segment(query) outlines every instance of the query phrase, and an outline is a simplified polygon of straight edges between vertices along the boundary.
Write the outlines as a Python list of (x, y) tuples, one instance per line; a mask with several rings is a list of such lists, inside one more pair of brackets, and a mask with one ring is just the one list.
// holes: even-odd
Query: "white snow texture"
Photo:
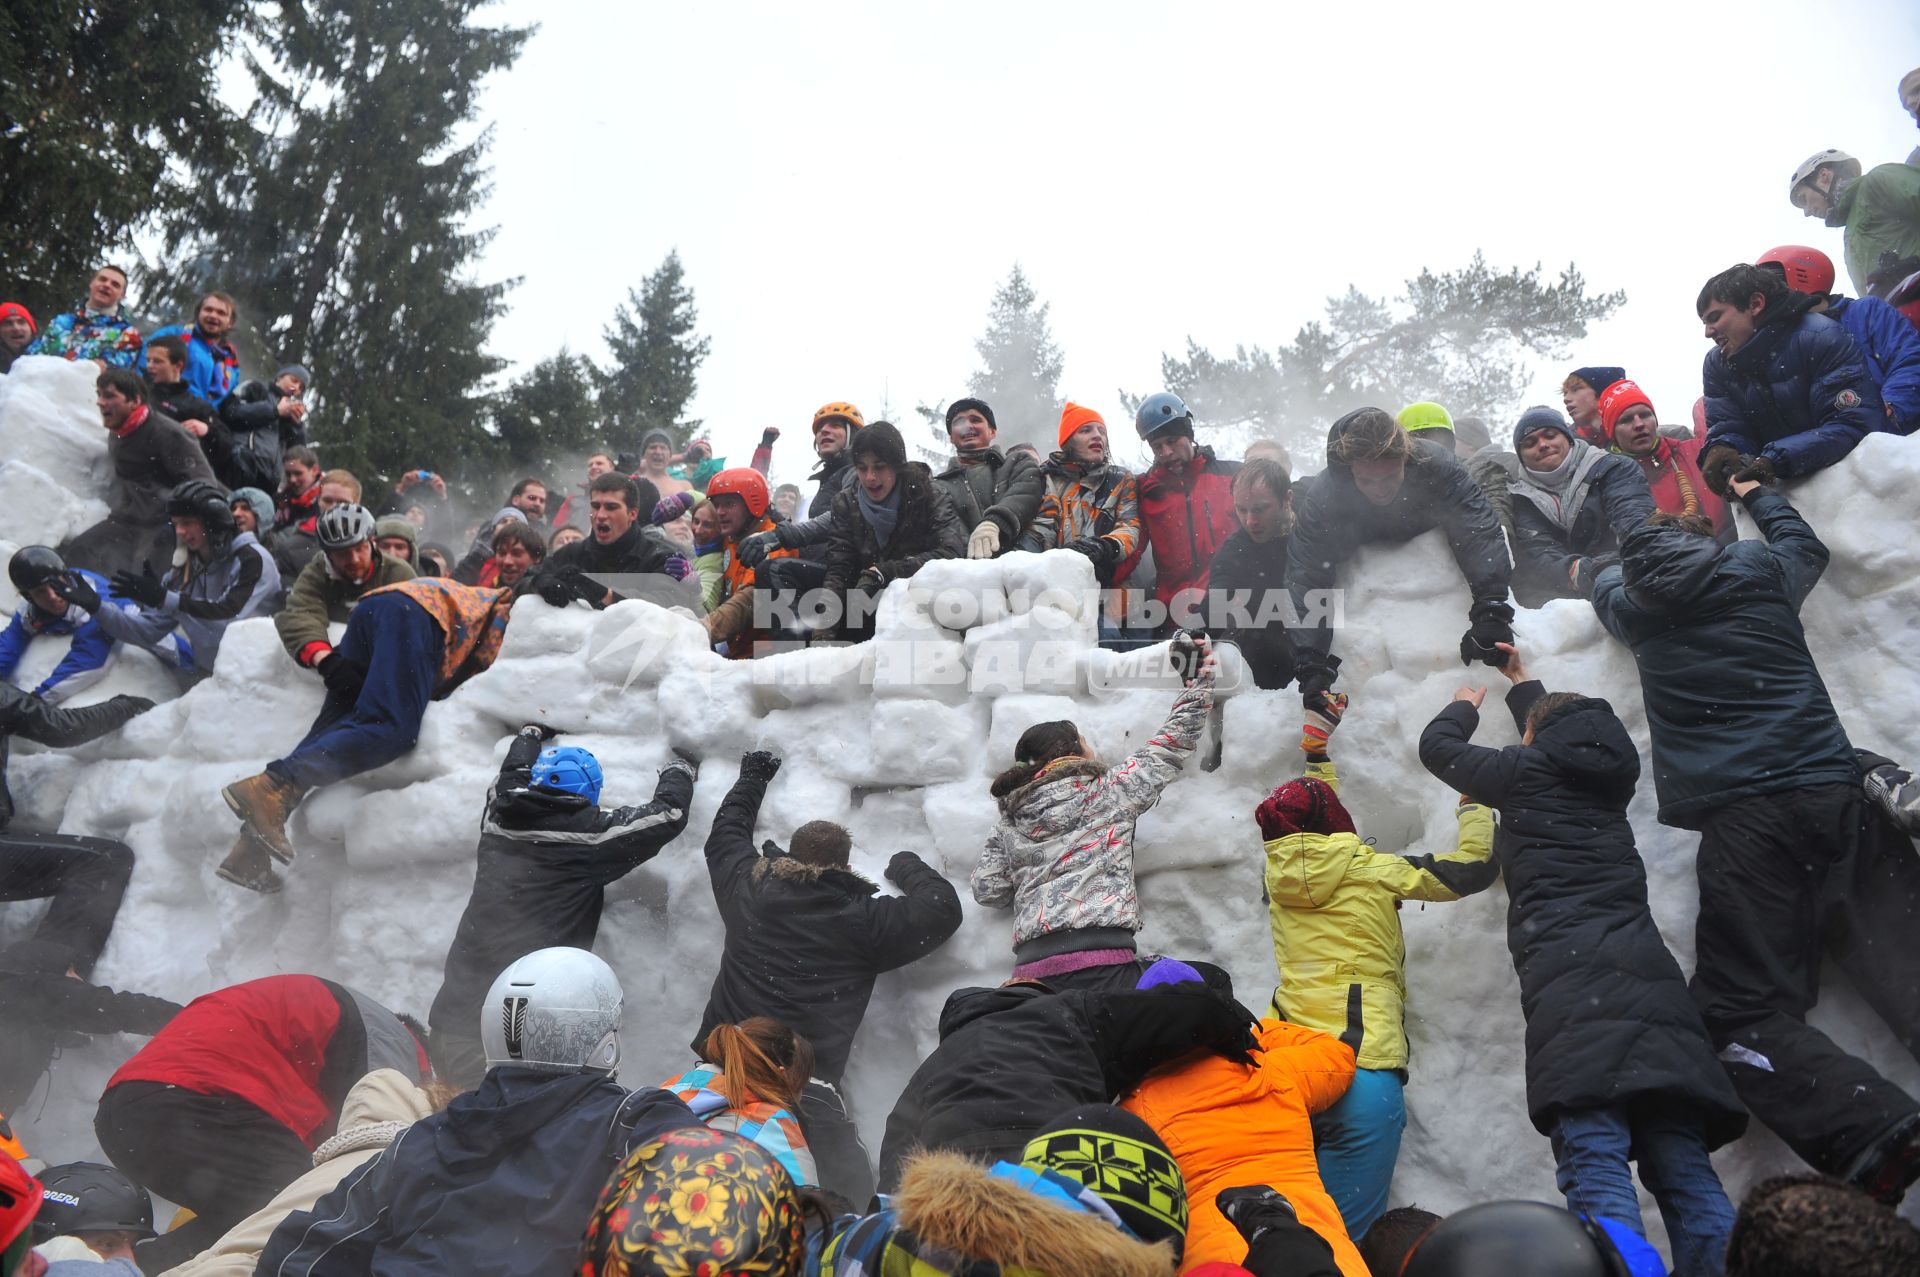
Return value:
[[(700, 848), (744, 749), (775, 748), (786, 760), (764, 803), (757, 837), (781, 840), (810, 818), (841, 821), (854, 833), (854, 866), (876, 881), (895, 850), (916, 850), (958, 886), (967, 911), (962, 931), (932, 957), (881, 980), (848, 1073), (849, 1102), (873, 1149), (901, 1082), (937, 1041), (936, 1015), (951, 989), (1007, 977), (1011, 915), (972, 904), (965, 882), (996, 815), (986, 786), (1030, 723), (1069, 716), (1111, 761), (1139, 745), (1165, 717), (1175, 685), (1116, 687), (1117, 658), (1094, 647), (1086, 560), (1059, 551), (982, 563), (940, 562), (887, 592), (876, 643), (732, 663), (708, 653), (696, 624), (635, 601), (602, 612), (519, 602), (498, 664), (429, 710), (417, 750), (389, 767), (313, 794), (289, 826), (300, 855), (281, 897), (263, 899), (213, 877), (238, 828), (217, 791), (292, 747), (321, 703), (320, 680), (290, 662), (267, 619), (234, 626), (211, 679), (91, 746), (56, 753), (17, 741), (10, 779), (24, 825), (124, 838), (138, 853), (138, 869), (96, 981), (180, 999), (271, 972), (311, 972), (348, 983), (395, 1007), (424, 1015), (469, 888), (481, 806), (510, 734), (528, 720), (555, 725), (603, 760), (607, 803), (646, 801), (671, 746), (702, 762), (688, 830), (655, 860), (611, 888), (597, 948), (619, 972), (627, 994), (623, 1081), (640, 1086), (685, 1068), (722, 939)], [(1505, 890), (1499, 885), (1473, 900), (1406, 907), (1412, 1051), (1409, 1121), (1392, 1198), (1444, 1212), (1498, 1197), (1557, 1201), (1549, 1146), (1525, 1117), (1521, 1006), (1504, 939)], [(1513, 743), (1497, 672), (1458, 663), (1468, 594), (1437, 532), (1404, 546), (1367, 549), (1345, 573), (1347, 628), (1335, 640), (1353, 705), (1333, 744), (1349, 809), (1380, 848), (1436, 853), (1453, 842), (1455, 797), (1417, 764), (1418, 732), (1461, 684), (1492, 684), (1479, 743)], [(1245, 1004), (1264, 1012), (1275, 979), (1254, 806), (1272, 786), (1298, 774), (1299, 699), (1292, 690), (1223, 697), (1220, 768), (1191, 763), (1137, 830), (1144, 951), (1211, 960), (1231, 969)], [(1853, 741), (1911, 763), (1920, 758), (1920, 682), (1907, 659), (1920, 603), (1920, 540), (1913, 535), (1912, 494), (1920, 488), (1920, 441), (1874, 434), (1842, 464), (1789, 491), (1834, 557), (1804, 612), (1812, 645)], [(30, 358), (0, 380), (0, 556), (27, 542), (55, 543), (104, 514), (104, 435), (92, 404), (92, 367)], [(1605, 635), (1585, 601), (1520, 612), (1516, 630), (1531, 671), (1551, 688), (1607, 697), (1647, 756), (1646, 721), (1631, 654)], [(128, 1036), (65, 1051), (43, 1093), (13, 1116), (31, 1150), (53, 1161), (95, 1157), (92, 1106), (110, 1072), (140, 1044)], [(1631, 811), (1661, 932), (1685, 969), (1692, 967), (1695, 836), (1656, 824), (1651, 777), (1644, 777)], [(1909, 1090), (1920, 1088), (1920, 1068), (1831, 968), (1814, 1021)], [(1735, 1201), (1754, 1180), (1797, 1163), (1759, 1124), (1715, 1159)], [(130, 653), (76, 704), (124, 691), (174, 697), (172, 678), (142, 653)], [(907, 604), (957, 584), (985, 599), (978, 616), (928, 618)], [(0, 909), (0, 940), (24, 934), (42, 907), (23, 903)], [(31, 688), (59, 656), (57, 642), (38, 643), (16, 681)]]

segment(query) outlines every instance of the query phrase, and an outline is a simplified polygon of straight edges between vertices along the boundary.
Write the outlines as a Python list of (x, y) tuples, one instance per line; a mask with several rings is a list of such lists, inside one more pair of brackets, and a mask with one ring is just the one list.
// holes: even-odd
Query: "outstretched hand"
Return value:
[(1529, 679), (1520, 652), (1515, 644), (1502, 642), (1495, 646), (1507, 656), (1505, 662), (1497, 667), (1510, 682), (1516, 685)]
[(753, 750), (743, 754), (741, 760), (740, 775), (742, 779), (769, 781), (779, 772), (782, 761), (778, 755), (769, 750)]
[(1472, 705), (1477, 709), (1482, 706), (1486, 695), (1486, 688), (1463, 687), (1457, 689), (1452, 700), (1457, 703), (1463, 701)]

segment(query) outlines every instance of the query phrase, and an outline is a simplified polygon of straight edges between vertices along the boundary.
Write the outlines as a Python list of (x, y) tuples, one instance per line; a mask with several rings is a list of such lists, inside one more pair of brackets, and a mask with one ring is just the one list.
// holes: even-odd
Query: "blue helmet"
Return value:
[(1136, 414), (1136, 429), (1140, 439), (1147, 440), (1160, 433), (1171, 430), (1179, 430), (1190, 436), (1194, 433), (1191, 413), (1180, 397), (1170, 392), (1158, 392), (1147, 397), (1141, 402)]
[(590, 803), (597, 803), (602, 789), (603, 772), (595, 756), (586, 749), (574, 746), (549, 746), (541, 751), (531, 769), (531, 786), (554, 792), (580, 796)]

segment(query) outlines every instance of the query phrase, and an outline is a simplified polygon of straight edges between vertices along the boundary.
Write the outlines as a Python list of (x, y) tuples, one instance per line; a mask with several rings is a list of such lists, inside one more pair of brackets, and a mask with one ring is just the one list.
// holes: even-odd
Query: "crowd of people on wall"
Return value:
[[(696, 617), (725, 657), (871, 637), (878, 597), (934, 560), (1062, 551), (1084, 560), (1101, 591), (1100, 642), (1168, 645), (1181, 686), (1162, 726), (1124, 760), (1102, 759), (1072, 720), (1033, 723), (980, 797), (998, 817), (968, 876), (974, 902), (1011, 915), (1007, 980), (950, 994), (935, 1047), (895, 1096), (853, 1092), (846, 1070), (878, 977), (939, 950), (962, 924), (957, 886), (911, 850), (891, 856), (881, 885), (856, 872), (849, 829), (811, 819), (779, 846), (760, 825), (778, 743), (742, 755), (703, 845), (724, 936), (684, 1070), (633, 1090), (619, 1081), (624, 990), (594, 949), (607, 888), (684, 834), (704, 759), (673, 755), (644, 805), (605, 808), (601, 761), (537, 720), (520, 727), (484, 797), (475, 878), (424, 1023), (327, 978), (283, 973), (173, 1001), (92, 982), (137, 862), (118, 840), (17, 828), (0, 769), (0, 899), (49, 901), (31, 937), (0, 949), (0, 1110), (20, 1113), (65, 1048), (116, 1032), (147, 1039), (98, 1096), (98, 1161), (54, 1161), (0, 1118), (0, 1277), (351, 1273), (720, 1274), (1383, 1277), (1663, 1274), (1634, 1178), (1657, 1206), (1676, 1275), (1920, 1273), (1920, 1234), (1893, 1210), (1920, 1176), (1920, 1101), (1807, 1021), (1831, 958), (1906, 1049), (1920, 1055), (1920, 962), (1907, 938), (1920, 902), (1920, 782), (1898, 760), (1857, 745), (1831, 702), (1799, 615), (1831, 552), (1789, 499), (1794, 484), (1841, 460), (1869, 434), (1920, 430), (1920, 152), (1874, 168), (1825, 150), (1793, 172), (1793, 204), (1843, 231), (1850, 299), (1826, 253), (1785, 245), (1711, 275), (1696, 299), (1708, 351), (1698, 400), (1675, 421), (1619, 365), (1583, 365), (1503, 432), (1435, 401), (1355, 408), (1328, 425), (1324, 469), (1304, 478), (1271, 440), (1224, 460), (1176, 393), (1141, 400), (1131, 423), (1153, 463), (1138, 475), (1115, 462), (1104, 416), (1067, 402), (1052, 454), (1001, 445), (993, 404), (966, 397), (947, 406), (948, 465), (914, 461), (898, 428), (837, 400), (812, 414), (813, 492), (768, 482), (775, 427), (742, 467), (651, 427), (635, 453), (596, 452), (570, 487), (523, 476), (471, 530), (450, 527), (445, 478), (421, 467), (374, 494), (326, 452), (305, 367), (244, 380), (233, 297), (211, 291), (187, 321), (141, 336), (125, 308), (126, 273), (103, 265), (75, 309), (47, 320), (0, 303), (0, 374), (27, 355), (93, 362), (112, 475), (106, 519), (59, 544), (20, 547), (7, 566), (20, 603), (0, 639), (0, 736), (62, 749), (117, 731), (153, 702), (81, 696), (126, 646), (153, 653), (185, 688), (211, 675), (232, 622), (271, 615), (295, 676), (319, 680), (323, 708), (286, 753), (221, 790), (240, 826), (216, 873), (239, 889), (271, 895), (300, 856), (288, 819), (313, 790), (386, 765), (414, 748), (430, 704), (494, 663), (516, 605), (603, 608), (634, 597)], [(1525, 1101), (1566, 1205), (1496, 1201), (1441, 1216), (1392, 1202), (1412, 1059), (1402, 901), (1455, 902), (1500, 880), (1525, 1025)], [(1444, 537), (1468, 592), (1460, 661), (1503, 676), (1518, 745), (1474, 745), (1486, 688), (1463, 685), (1420, 733), (1419, 760), (1455, 803), (1458, 840), (1437, 855), (1380, 847), (1342, 797), (1340, 635), (1313, 604), (1358, 551), (1433, 532)], [(1142, 951), (1135, 824), (1181, 776), (1202, 738), (1227, 644), (1260, 689), (1298, 689), (1300, 766), (1255, 800), (1277, 984), (1270, 1001), (1246, 997), (1211, 954)], [(1613, 705), (1532, 671), (1515, 639), (1515, 610), (1583, 600), (1639, 668), (1659, 822), (1699, 833), (1695, 972), (1685, 977), (1655, 924), (1629, 811), (1643, 761)], [(1709, 1155), (1759, 1122), (1808, 1166), (1730, 1201)], [(13, 682), (34, 641), (66, 640), (57, 664), (30, 690)], [(870, 1154), (852, 1114), (887, 1108), (883, 1142)], [(1901, 81), (1902, 104), (1920, 123), (1920, 70)]]

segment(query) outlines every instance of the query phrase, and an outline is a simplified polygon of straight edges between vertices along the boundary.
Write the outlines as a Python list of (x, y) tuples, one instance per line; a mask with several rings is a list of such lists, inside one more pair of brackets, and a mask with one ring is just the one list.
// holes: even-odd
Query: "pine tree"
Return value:
[(609, 349), (609, 364), (597, 374), (602, 408), (617, 446), (638, 451), (640, 437), (649, 429), (662, 428), (676, 431), (683, 443), (702, 423), (682, 417), (697, 388), (697, 370), (710, 351), (710, 339), (695, 335), (697, 316), (692, 289), (685, 284), (683, 266), (675, 248), (637, 290), (629, 290), (628, 301), (616, 308), (611, 325), (603, 333)]
[(217, 69), (229, 43), (250, 12), (240, 0), (180, 0), (170, 5), (58, 3), (54, 0), (10, 0), (0, 8), (0, 189), (7, 197), (0, 223), (0, 297), (22, 302), (45, 322), (50, 313), (75, 303), (96, 266), (109, 261), (132, 268), (129, 234), (181, 206), (190, 187), (170, 159), (215, 168), (233, 163), (237, 121), (217, 97)]
[(577, 464), (584, 454), (601, 446), (601, 424), (590, 362), (563, 349), (514, 380), (494, 401), (491, 419), (503, 453), (512, 470), (547, 477), (550, 485), (557, 485), (563, 469)]
[(249, 116), (248, 160), (234, 172), (200, 172), (206, 199), (171, 223), (169, 246), (180, 264), (169, 278), (181, 299), (216, 284), (237, 296), (245, 323), (242, 350), (266, 369), (296, 359), (314, 372), (312, 428), (327, 465), (353, 468), (364, 480), (419, 465), (452, 473), (494, 449), (484, 426), (483, 382), (503, 365), (482, 350), (511, 281), (486, 283), (471, 278), (475, 260), (492, 233), (465, 225), (487, 193), (483, 160), (489, 133), (460, 144), (456, 138), (474, 114), (480, 81), (512, 64), (530, 31), (473, 25), (469, 19), (485, 0), (284, 0), (259, 57), (248, 60), (259, 97)]
[[(1415, 400), (1437, 400), (1456, 416), (1475, 415), (1501, 420), (1516, 413), (1531, 375), (1529, 357), (1563, 358), (1572, 343), (1626, 302), (1624, 292), (1589, 294), (1583, 275), (1570, 264), (1555, 283), (1542, 280), (1542, 269), (1494, 271), (1478, 252), (1464, 269), (1437, 275), (1424, 269), (1392, 303), (1352, 289), (1326, 303), (1326, 319), (1302, 326), (1291, 343), (1269, 351), (1241, 346), (1224, 359), (1189, 340), (1186, 357), (1162, 356), (1163, 384), (1181, 396), (1202, 426), (1223, 430), (1217, 445), (1264, 436), (1278, 438), (1296, 452), (1317, 450), (1331, 421), (1350, 409), (1370, 404), (1392, 411)], [(1120, 397), (1133, 409), (1140, 399), (1123, 391)]]
[[(997, 289), (990, 307), (986, 332), (974, 343), (983, 365), (969, 380), (969, 393), (992, 406), (998, 429), (998, 444), (1002, 449), (1024, 440), (1051, 451), (1056, 439), (1056, 426), (1063, 404), (1056, 392), (1065, 358), (1053, 340), (1048, 321), (1050, 304), (1042, 303), (1017, 262), (1005, 282)], [(945, 444), (944, 420), (936, 425)]]

